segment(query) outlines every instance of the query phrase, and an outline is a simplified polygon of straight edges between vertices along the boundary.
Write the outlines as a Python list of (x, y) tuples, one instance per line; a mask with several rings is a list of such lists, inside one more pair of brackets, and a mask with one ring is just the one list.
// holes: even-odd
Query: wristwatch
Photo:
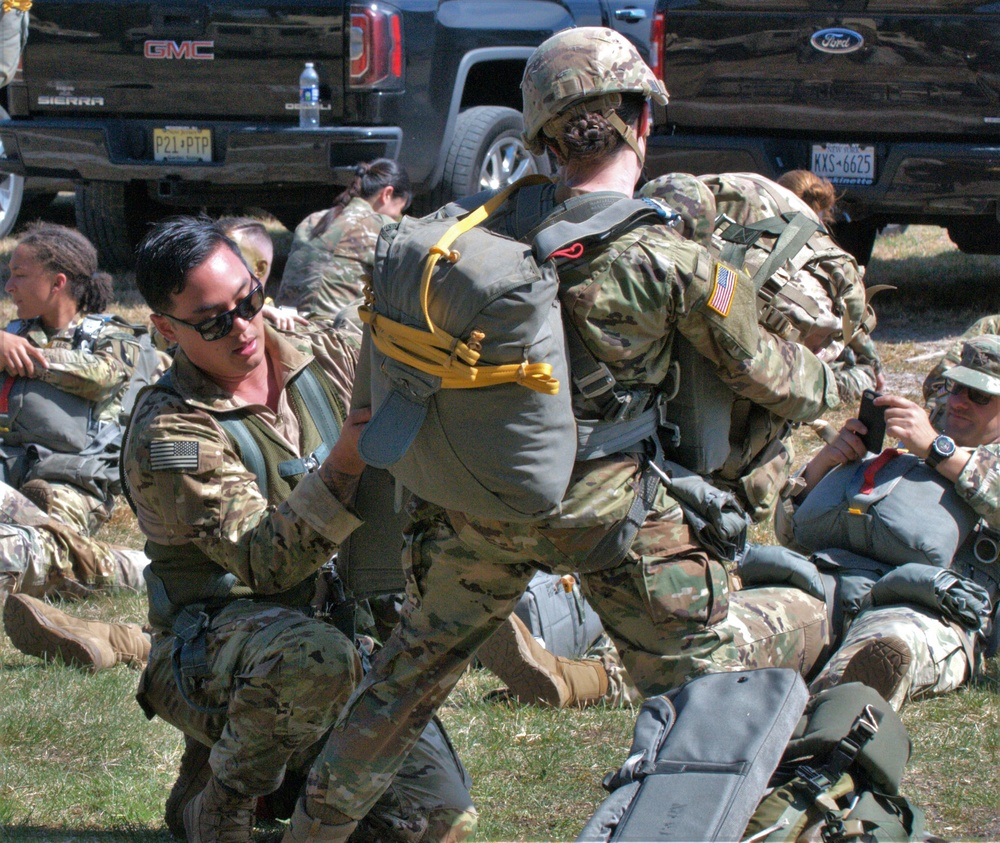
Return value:
[(944, 460), (953, 455), (956, 451), (956, 444), (952, 438), (942, 434), (936, 437), (933, 441), (925, 461), (929, 467), (935, 468)]

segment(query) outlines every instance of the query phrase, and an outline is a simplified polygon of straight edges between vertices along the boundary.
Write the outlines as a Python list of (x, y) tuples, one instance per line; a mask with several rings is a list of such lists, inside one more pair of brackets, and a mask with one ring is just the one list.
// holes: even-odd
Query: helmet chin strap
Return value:
[(616, 113), (613, 111), (605, 116), (611, 124), (619, 133), (636, 154), (638, 158), (640, 168), (644, 166), (645, 160), (645, 154), (640, 148), (636, 134), (630, 126), (626, 125)]

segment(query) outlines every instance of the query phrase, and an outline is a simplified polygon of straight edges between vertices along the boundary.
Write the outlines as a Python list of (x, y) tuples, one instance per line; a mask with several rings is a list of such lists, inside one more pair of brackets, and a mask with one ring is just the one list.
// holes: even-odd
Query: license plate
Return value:
[(211, 130), (206, 128), (182, 127), (153, 128), (154, 150), (154, 161), (181, 161), (212, 162)]
[(873, 146), (863, 146), (855, 144), (814, 144), (812, 148), (811, 169), (813, 173), (834, 183), (849, 184), (873, 184), (875, 179), (875, 151)]

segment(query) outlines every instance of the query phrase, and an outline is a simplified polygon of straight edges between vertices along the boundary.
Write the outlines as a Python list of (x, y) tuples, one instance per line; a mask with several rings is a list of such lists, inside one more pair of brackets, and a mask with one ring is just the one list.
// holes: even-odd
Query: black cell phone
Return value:
[(885, 435), (885, 408), (874, 405), (874, 400), (882, 394), (867, 388), (863, 393), (858, 414), (858, 418), (867, 429), (867, 433), (861, 437), (866, 449), (873, 453), (880, 453), (882, 449)]

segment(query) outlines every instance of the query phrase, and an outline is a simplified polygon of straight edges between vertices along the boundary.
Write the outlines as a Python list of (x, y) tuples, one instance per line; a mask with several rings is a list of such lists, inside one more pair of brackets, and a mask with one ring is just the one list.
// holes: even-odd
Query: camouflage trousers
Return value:
[(126, 588), (139, 591), (146, 589), (142, 572), (147, 563), (144, 553), (91, 538), (91, 524), (100, 518), (101, 505), (93, 499), (67, 486), (53, 486), (53, 512), (46, 513), (12, 487), (0, 482), (0, 574), (12, 575), (17, 582), (13, 590), (40, 598), (52, 595), (70, 598), (81, 597), (98, 588)]
[[(157, 715), (212, 750), (209, 762), (216, 777), (229, 788), (249, 796), (266, 795), (291, 782), (293, 800), (328, 731), (361, 678), (362, 666), (357, 650), (338, 628), (288, 607), (240, 599), (213, 617), (204, 638), (205, 665), (203, 678), (185, 680), (185, 694), (178, 687), (172, 662), (175, 636), (164, 632), (155, 634), (149, 662), (141, 678), (137, 698), (148, 717)], [(475, 830), (477, 817), (469, 792), (470, 780), (442, 730), (434, 722), (427, 727), (387, 791), (366, 820), (361, 838), (415, 842), (421, 840), (461, 840)]]
[(912, 659), (898, 689), (888, 701), (897, 712), (907, 700), (947, 693), (961, 686), (970, 675), (969, 651), (971, 643), (966, 634), (928, 610), (907, 605), (874, 607), (864, 610), (851, 623), (840, 646), (812, 683), (811, 689), (815, 692), (837, 684), (852, 656), (871, 640), (891, 636), (900, 638), (909, 648)]
[(660, 694), (699, 674), (767, 665), (790, 667), (808, 674), (818, 657), (828, 634), (824, 604), (797, 589), (777, 587), (731, 592), (727, 568), (686, 539), (686, 528), (657, 511), (647, 519), (624, 562), (608, 570), (586, 571), (586, 558), (608, 528), (552, 529), (529, 524), (472, 523), (455, 514), (425, 518), (409, 528), (404, 556), (408, 585), (400, 622), (347, 707), (309, 774), (306, 809), (312, 817), (331, 823), (364, 816), (390, 782), (394, 770), (429, 718), (446, 698), (479, 647), (511, 613), (537, 567), (558, 574), (580, 573), (583, 593), (602, 620), (635, 684), (647, 695)]

